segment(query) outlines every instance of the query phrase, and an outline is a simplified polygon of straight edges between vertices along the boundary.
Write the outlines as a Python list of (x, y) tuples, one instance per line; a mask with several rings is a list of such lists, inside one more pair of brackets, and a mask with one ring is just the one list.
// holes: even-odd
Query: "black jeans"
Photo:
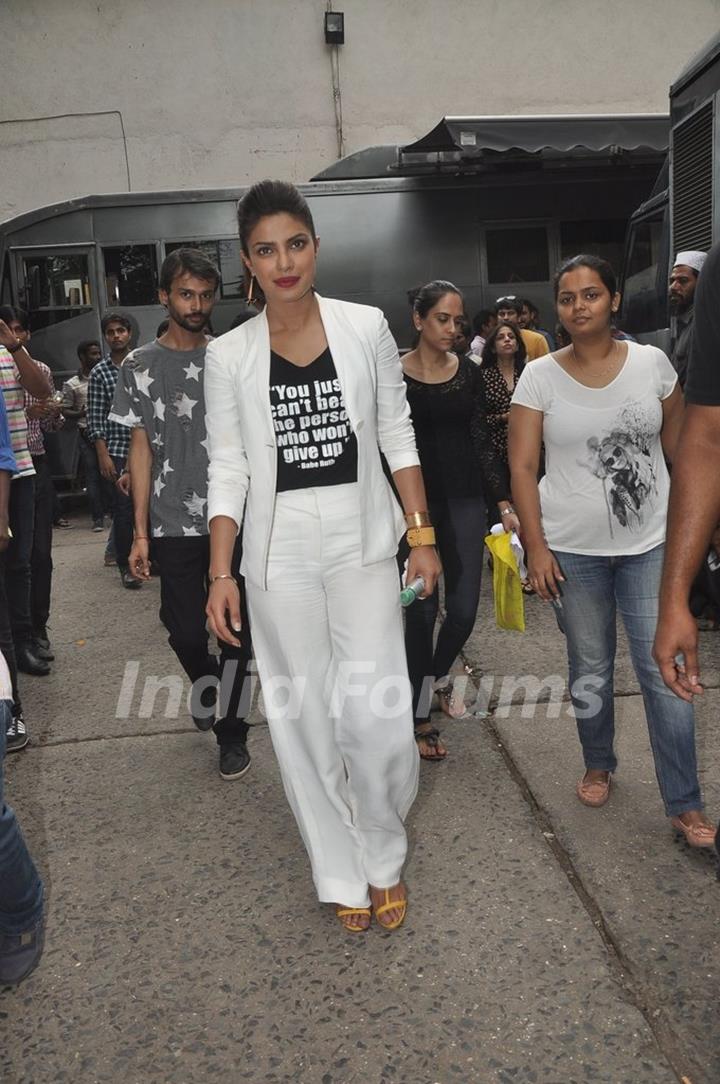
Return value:
[[(248, 667), (251, 656), (249, 622), (242, 589), (242, 618), (241, 649), (220, 641), (220, 658), (209, 653), (205, 609), (207, 600), (210, 548), (208, 536), (192, 537), (169, 537), (152, 540), (152, 551), (160, 571), (161, 604), (160, 617), (169, 634), (168, 642), (189, 678), (194, 683), (215, 675), (220, 679), (218, 713), (220, 717), (213, 727), (218, 744), (247, 738), (248, 728), (244, 718), (250, 708), (251, 684)], [(233, 556), (232, 572), (239, 578), (241, 548), (238, 541)]]
[(99, 470), (94, 443), (88, 440), (84, 429), (78, 428), (78, 446), (83, 472), (86, 490), (91, 510), (92, 522), (103, 522), (105, 508), (103, 498), (102, 480)]
[(31, 614), (31, 560), (34, 526), (35, 476), (25, 476), (13, 480), (10, 487), (9, 520), (12, 538), (6, 552), (5, 569), (5, 588), (13, 639), (16, 647), (29, 644), (33, 641)]
[(33, 632), (37, 635), (44, 635), (44, 630), (49, 618), (53, 568), (52, 555), (53, 525), (53, 513), (55, 492), (48, 463), (45, 455), (31, 457), (36, 471), (35, 486), (35, 517), (31, 557), (31, 617)]
[[(480, 594), (486, 523), (486, 506), (482, 497), (468, 498), (450, 498), (443, 502), (429, 501), (429, 512), (436, 534), (437, 546), (443, 567), (446, 618), (441, 625), (433, 650), (434, 629), (439, 607), (438, 588), (428, 599), (416, 601), (406, 609), (405, 638), (409, 674), (413, 690), (413, 709), (416, 722), (429, 718), (433, 681), (448, 674), (474, 627)], [(401, 555), (403, 562), (407, 555), (407, 546)]]
[(0, 552), (0, 649), (7, 663), (11, 678), (14, 711), (19, 713), (22, 709), (18, 684), (18, 674), (15, 651), (11, 627), (8, 601), (6, 591), (6, 574), (7, 552)]
[[(132, 545), (133, 533), (133, 510), (132, 499), (113, 486), (113, 532), (117, 565), (121, 572), (126, 571), (128, 567), (129, 556)], [(111, 456), (119, 478), (125, 467), (126, 459), (122, 457)]]

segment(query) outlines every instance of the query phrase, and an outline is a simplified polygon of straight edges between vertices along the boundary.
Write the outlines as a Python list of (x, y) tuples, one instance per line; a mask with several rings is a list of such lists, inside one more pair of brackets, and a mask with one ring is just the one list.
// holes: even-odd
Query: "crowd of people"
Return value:
[[(606, 804), (615, 772), (613, 678), (619, 610), (643, 696), (659, 788), (666, 815), (691, 846), (712, 847), (715, 829), (704, 813), (697, 772), (692, 699), (699, 691), (695, 632), (682, 609), (720, 511), (720, 483), (715, 479), (684, 550), (677, 523), (688, 510), (682, 493), (670, 535), (684, 573), (666, 572), (663, 618), (654, 653), (670, 484), (684, 413), (682, 386), (692, 351), (693, 301), (705, 254), (679, 253), (669, 286), (677, 320), (672, 362), (657, 348), (636, 343), (616, 328), (619, 297), (613, 271), (604, 260), (585, 254), (563, 262), (554, 279), (557, 329), (545, 331), (532, 301), (507, 295), (469, 320), (461, 290), (437, 278), (409, 294), (415, 344), (402, 360), (380, 310), (321, 297), (314, 288), (319, 247), (309, 206), (293, 185), (268, 181), (252, 187), (240, 203), (238, 232), (252, 308), (218, 339), (209, 333), (220, 273), (201, 251), (181, 247), (165, 258), (158, 293), (168, 315), (155, 340), (131, 349), (131, 322), (119, 311), (102, 320), (104, 341), (78, 344), (79, 372), (55, 394), (49, 370), (33, 360), (27, 318), (17, 310), (0, 310), (0, 642), (1, 741), (9, 752), (28, 743), (17, 671), (43, 676), (53, 659), (48, 637), (53, 495), (42, 439), (65, 421), (76, 426), (93, 531), (113, 519), (104, 561), (118, 566), (122, 587), (136, 592), (154, 572), (160, 576), (160, 614), (171, 648), (192, 684), (192, 721), (217, 739), (221, 778), (239, 780), (248, 770), (249, 661), (254, 654), (284, 790), (308, 852), (318, 900), (332, 903), (343, 929), (362, 934), (372, 921), (395, 930), (407, 915), (405, 817), (416, 795), (420, 759), (441, 762), (449, 755), (431, 710), (458, 718), (467, 708), (452, 672), (476, 621), (488, 522), (520, 535), (526, 554), (529, 591), (551, 604), (567, 646), (570, 690), (585, 768), (575, 793), (586, 807)], [(0, 805), (0, 981), (20, 981), (42, 952), (42, 885), (9, 807)], [(718, 342), (716, 283), (712, 283), (701, 327), (703, 362)], [(718, 390), (704, 391), (691, 357), (689, 402), (716, 405)], [(401, 618), (400, 578), (420, 595)], [(696, 442), (720, 439), (704, 415)], [(673, 638), (672, 614), (681, 616), (682, 638)], [(440, 571), (446, 613), (438, 625)]]

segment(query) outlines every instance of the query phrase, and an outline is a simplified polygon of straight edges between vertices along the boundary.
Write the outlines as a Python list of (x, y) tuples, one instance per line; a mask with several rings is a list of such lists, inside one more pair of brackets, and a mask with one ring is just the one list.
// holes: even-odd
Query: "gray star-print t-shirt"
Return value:
[(150, 498), (151, 533), (153, 537), (187, 537), (207, 534), (208, 456), (203, 382), (206, 350), (204, 346), (192, 351), (179, 351), (163, 346), (157, 340), (131, 351), (120, 368), (110, 418), (130, 428), (145, 428), (153, 453), (152, 483)]

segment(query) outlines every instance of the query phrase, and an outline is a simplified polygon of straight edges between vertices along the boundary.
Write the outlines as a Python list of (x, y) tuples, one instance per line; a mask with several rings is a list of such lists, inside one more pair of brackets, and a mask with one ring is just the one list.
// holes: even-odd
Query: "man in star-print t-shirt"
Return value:
[[(245, 682), (250, 655), (247, 614), (243, 615), (243, 649), (221, 642), (220, 662), (209, 652), (205, 610), (210, 553), (207, 520), (208, 458), (203, 385), (208, 326), (220, 277), (214, 265), (198, 250), (183, 247), (168, 255), (161, 268), (159, 298), (168, 311), (169, 328), (160, 338), (130, 352), (119, 374), (110, 419), (132, 430), (128, 461), (134, 510), (135, 533), (130, 558), (130, 571), (144, 580), (149, 577), (150, 541), (147, 528), (149, 518), (153, 555), (160, 569), (161, 605), (160, 616), (169, 633), (169, 643), (193, 683), (192, 716), (200, 730), (214, 729), (220, 749), (220, 775), (226, 779), (239, 778), (251, 765), (246, 746), (248, 728), (243, 717)], [(215, 695), (208, 678), (219, 677), (218, 706), (222, 717), (214, 721)], [(232, 564), (237, 576), (240, 562), (239, 544)]]

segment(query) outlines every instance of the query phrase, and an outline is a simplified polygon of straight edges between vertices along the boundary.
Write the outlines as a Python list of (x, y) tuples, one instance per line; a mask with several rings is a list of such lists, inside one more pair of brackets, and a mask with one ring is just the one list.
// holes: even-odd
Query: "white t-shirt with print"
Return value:
[(511, 402), (542, 412), (546, 473), (539, 485), (544, 534), (550, 549), (587, 555), (613, 556), (645, 553), (665, 540), (669, 479), (660, 439), (663, 418), (662, 401), (672, 393), (678, 376), (664, 353), (656, 347), (628, 342), (628, 354), (623, 368), (609, 385), (599, 389), (586, 387), (567, 373), (550, 354), (534, 361), (522, 372)]

